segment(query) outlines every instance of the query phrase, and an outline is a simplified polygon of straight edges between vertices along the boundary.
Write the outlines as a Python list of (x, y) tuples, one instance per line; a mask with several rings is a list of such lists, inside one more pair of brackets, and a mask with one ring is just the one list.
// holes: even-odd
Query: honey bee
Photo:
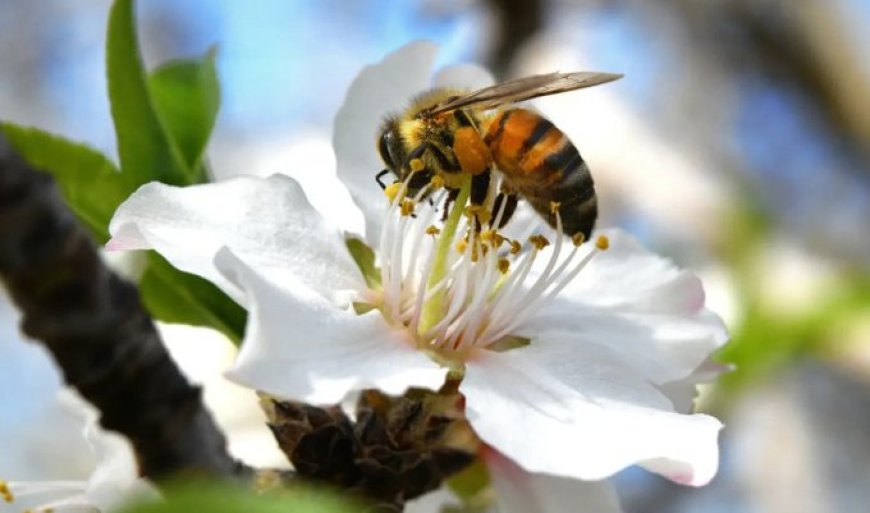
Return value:
[(592, 178), (587, 165), (574, 145), (562, 131), (540, 114), (512, 104), (530, 99), (598, 85), (621, 78), (619, 74), (588, 72), (562, 73), (557, 72), (517, 79), (470, 92), (438, 87), (418, 96), (403, 114), (387, 117), (379, 132), (378, 149), (386, 168), (377, 175), (377, 181), (383, 187), (382, 177), (392, 171), (398, 182), (406, 182), (408, 194), (414, 194), (424, 188), (435, 176), (439, 176), (449, 191), (448, 201), (456, 196), (463, 172), (471, 175), (470, 202), (486, 214), (479, 217), (480, 222), (503, 226), (514, 213), (519, 196), (527, 201), (553, 228), (557, 227), (557, 211), (563, 234), (588, 240), (597, 217), (597, 201)]

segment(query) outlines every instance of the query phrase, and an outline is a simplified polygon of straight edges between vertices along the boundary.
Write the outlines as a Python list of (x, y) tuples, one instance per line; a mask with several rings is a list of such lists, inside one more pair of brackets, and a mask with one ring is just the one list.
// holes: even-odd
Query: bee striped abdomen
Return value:
[(551, 210), (552, 202), (558, 203), (564, 233), (572, 236), (581, 232), (588, 240), (597, 215), (597, 204), (592, 178), (587, 166), (576, 148), (566, 135), (549, 121), (536, 113), (523, 109), (510, 109), (499, 113), (489, 121), (484, 139), (489, 146), (497, 167), (502, 173), (507, 184), (521, 194), (552, 226), (556, 227), (556, 219)]

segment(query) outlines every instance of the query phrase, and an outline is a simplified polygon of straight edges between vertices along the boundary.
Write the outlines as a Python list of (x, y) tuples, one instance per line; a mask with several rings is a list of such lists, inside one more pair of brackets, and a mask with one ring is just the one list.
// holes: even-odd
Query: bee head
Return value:
[(406, 152), (399, 132), (398, 121), (396, 118), (387, 118), (382, 125), (378, 137), (378, 151), (383, 161), (387, 168), (394, 173), (397, 177), (401, 175), (401, 168), (406, 158)]

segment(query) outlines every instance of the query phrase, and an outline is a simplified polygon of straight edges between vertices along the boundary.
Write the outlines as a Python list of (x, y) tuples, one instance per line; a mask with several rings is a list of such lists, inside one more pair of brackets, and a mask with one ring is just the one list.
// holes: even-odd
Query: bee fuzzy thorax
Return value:
[[(379, 248), (381, 283), (379, 290), (371, 290), (366, 294), (381, 311), (389, 323), (408, 332), (418, 345), (448, 359), (475, 349), (496, 348), (529, 318), (573, 280), (593, 258), (608, 246), (603, 235), (596, 244), (582, 244), (583, 237), (571, 239), (563, 237), (557, 232), (552, 239), (543, 233), (530, 233), (522, 239), (512, 239), (497, 227), (496, 221), (504, 212), (494, 212), (493, 225), (481, 226), (470, 202), (471, 179), (467, 177), (445, 216), (441, 206), (448, 193), (438, 182), (426, 186), (411, 196), (404, 181), (384, 215)], [(561, 218), (557, 207), (555, 213), (557, 230), (561, 228)]]

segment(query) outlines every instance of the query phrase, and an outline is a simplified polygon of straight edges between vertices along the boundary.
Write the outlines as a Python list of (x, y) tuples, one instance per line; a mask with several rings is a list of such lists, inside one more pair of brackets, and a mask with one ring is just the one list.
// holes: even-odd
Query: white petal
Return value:
[(97, 465), (89, 480), (86, 493), (89, 501), (99, 507), (102, 512), (114, 509), (119, 505), (137, 498), (155, 499), (160, 496), (154, 487), (138, 477), (138, 468), (131, 444), (127, 439), (115, 433), (102, 430), (95, 422), (87, 427), (85, 434), (94, 451), (97, 461)]
[(160, 496), (155, 488), (139, 476), (138, 467), (132, 445), (127, 438), (114, 432), (104, 430), (99, 424), (99, 412), (76, 392), (68, 388), (61, 391), (57, 396), (64, 406), (81, 418), (83, 423), (83, 435), (96, 461), (96, 465), (89, 478), (84, 495), (52, 504), (57, 509), (90, 504), (95, 510), (106, 511), (114, 509), (119, 505), (135, 498), (154, 499)]
[(175, 187), (154, 182), (144, 185), (122, 204), (116, 212), (109, 229), (113, 237), (106, 246), (110, 249), (138, 249), (153, 248), (178, 268), (207, 278), (238, 300), (240, 292), (219, 274), (212, 261), (220, 247), (229, 247), (240, 258), (279, 285), (293, 279), (298, 279), (330, 300), (339, 301), (336, 291), (362, 288), (362, 279), (344, 244), (343, 237), (337, 229), (328, 224), (308, 202), (302, 190), (294, 180), (285, 176), (275, 175), (266, 179), (254, 177), (240, 177), (217, 183), (184, 187)]
[(403, 332), (391, 329), (377, 310), (359, 316), (351, 311), (338, 309), (299, 281), (282, 288), (277, 287), (269, 278), (258, 273), (239, 259), (230, 250), (222, 250), (216, 259), (216, 264), (224, 275), (246, 293), (249, 310), (249, 316), (243, 343), (235, 365), (226, 375), (237, 382), (279, 397), (316, 404), (332, 404), (340, 402), (349, 392), (365, 388), (377, 388), (389, 394), (402, 394), (408, 387), (415, 386), (437, 389), (443, 383), (446, 371), (414, 347), (409, 337)]
[(388, 203), (374, 176), (385, 167), (377, 151), (377, 133), (386, 114), (399, 112), (407, 106), (413, 96), (429, 88), (432, 69), (437, 51), (436, 45), (428, 42), (414, 42), (389, 55), (381, 62), (365, 67), (352, 83), (342, 106), (337, 113), (334, 126), (333, 145), (336, 155), (337, 173), (366, 217), (366, 239), (372, 247), (376, 247), (382, 215)]
[(540, 312), (517, 330), (517, 334), (538, 338), (547, 338), (547, 333), (573, 334), (578, 343), (596, 345), (618, 354), (636, 371), (655, 383), (660, 384), (686, 378), (706, 360), (709, 355), (727, 341), (727, 332), (720, 318), (704, 308), (704, 294), (700, 280), (690, 272), (679, 270), (670, 262), (647, 251), (631, 237), (620, 231), (609, 231), (610, 248), (594, 257), (587, 267), (552, 301), (544, 305)]
[(489, 450), (485, 457), (491, 480), (495, 490), (499, 513), (526, 513), (530, 512), (543, 513), (618, 513), (622, 511), (613, 485), (605, 481), (583, 481), (544, 474), (527, 472), (510, 460), (497, 452)]
[(609, 249), (597, 255), (583, 271), (561, 292), (562, 296), (589, 305), (646, 313), (678, 314), (695, 313), (704, 308), (704, 291), (700, 280), (690, 272), (678, 269), (672, 262), (645, 249), (634, 237), (620, 230), (606, 230), (598, 233), (608, 236), (610, 242)]
[(640, 464), (681, 483), (701, 485), (712, 479), (718, 465), (717, 434), (722, 425), (713, 418), (703, 415), (683, 415), (674, 413), (669, 400), (654, 387), (635, 377), (616, 361), (600, 358), (595, 361), (584, 361), (583, 355), (561, 361), (558, 366), (540, 367), (528, 357), (544, 358), (529, 351), (534, 345), (505, 353), (481, 352), (467, 362), (467, 371), (460, 390), (466, 395), (469, 420), (482, 439), (529, 471), (546, 473), (587, 480), (603, 479), (632, 464)]
[(541, 343), (551, 339), (570, 338), (575, 345), (596, 347), (603, 351), (617, 355), (638, 374), (658, 385), (686, 378), (706, 360), (710, 354), (722, 345), (728, 337), (724, 326), (718, 317), (706, 310), (683, 316), (656, 313), (650, 314), (623, 312), (617, 309), (594, 307), (560, 298), (556, 298), (532, 319), (516, 330), (517, 335), (525, 336)]

